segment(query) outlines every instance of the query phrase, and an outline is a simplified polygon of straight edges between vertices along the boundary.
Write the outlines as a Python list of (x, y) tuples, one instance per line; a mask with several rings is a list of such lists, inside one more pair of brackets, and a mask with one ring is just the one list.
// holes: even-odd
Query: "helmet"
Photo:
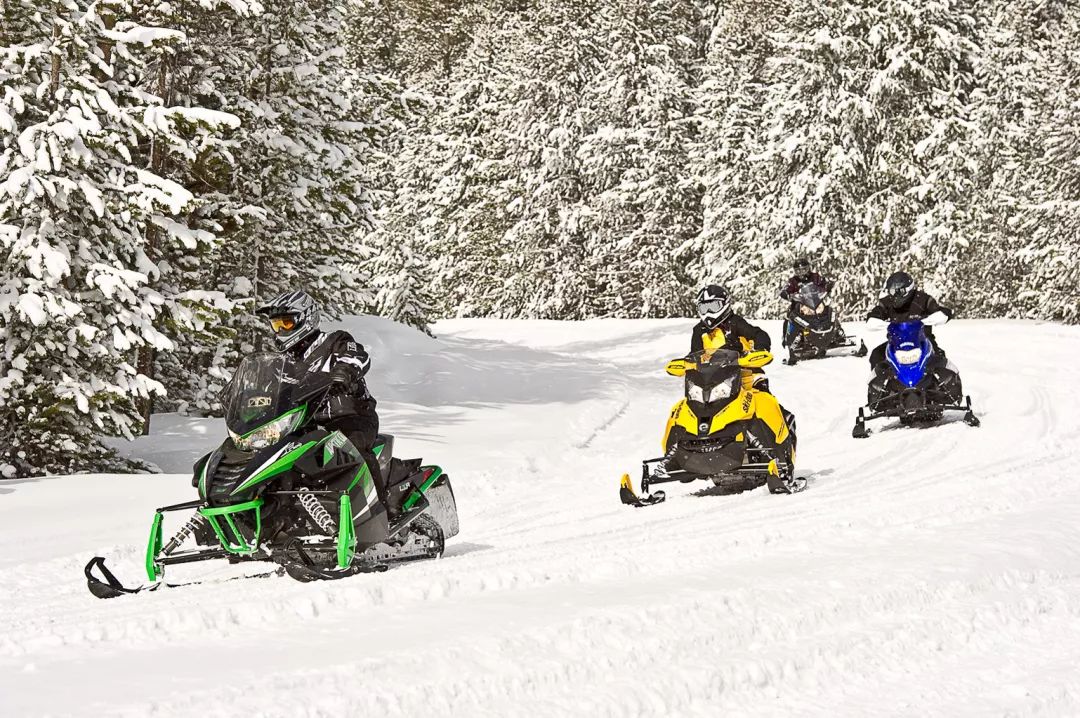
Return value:
[(281, 293), (259, 308), (256, 313), (266, 317), (270, 322), (277, 343), (281, 351), (287, 351), (319, 330), (320, 314), (318, 305), (312, 297), (302, 290)]
[(812, 266), (809, 260), (805, 257), (798, 257), (793, 264), (793, 269), (797, 277), (806, 277), (810, 275), (812, 271)]
[(911, 299), (915, 291), (915, 280), (905, 272), (895, 272), (887, 279), (880, 295), (881, 303), (887, 307), (898, 308), (905, 306)]
[(699, 291), (697, 297), (697, 306), (698, 314), (704, 324), (710, 329), (714, 329), (729, 318), (732, 312), (731, 302), (728, 291), (719, 285), (708, 285)]

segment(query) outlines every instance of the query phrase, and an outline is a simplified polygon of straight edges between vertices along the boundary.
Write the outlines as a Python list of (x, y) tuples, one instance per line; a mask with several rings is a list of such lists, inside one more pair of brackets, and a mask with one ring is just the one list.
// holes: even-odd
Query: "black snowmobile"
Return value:
[[(867, 438), (870, 432), (866, 425), (867, 421), (883, 418), (897, 418), (903, 426), (931, 424), (941, 420), (946, 411), (964, 411), (963, 421), (972, 426), (979, 426), (980, 421), (973, 412), (970, 397), (964, 395), (960, 377), (955, 367), (935, 353), (933, 346), (926, 335), (923, 321), (914, 320), (887, 324), (888, 339), (886, 349), (886, 365), (876, 372), (868, 384), (868, 407), (859, 409), (852, 435), (856, 438)], [(874, 324), (887, 325), (881, 320), (874, 320)]]
[[(380, 499), (370, 470), (355, 446), (341, 432), (321, 430), (314, 420), (323, 402), (334, 389), (327, 374), (308, 374), (284, 353), (255, 353), (243, 359), (222, 399), (229, 436), (219, 447), (195, 463), (193, 480), (199, 499), (156, 509), (144, 561), (150, 585), (126, 589), (98, 556), (84, 568), (89, 589), (96, 597), (107, 598), (163, 587), (165, 566), (210, 560), (273, 562), (279, 566), (272, 573), (285, 573), (300, 581), (333, 579), (386, 569), (396, 563), (441, 557), (446, 540), (459, 532), (456, 504), (449, 478), (438, 466), (422, 466), (420, 459), (400, 460), (392, 456), (394, 437), (381, 434), (373, 449), (387, 487), (386, 506)], [(167, 541), (163, 541), (163, 515), (177, 511), (193, 511), (188, 521)]]
[[(802, 360), (827, 357), (830, 350), (844, 348), (855, 348), (848, 354), (860, 357), (867, 355), (867, 348), (864, 342), (847, 337), (832, 307), (825, 303), (827, 292), (812, 282), (805, 282), (799, 286), (799, 291), (790, 297), (792, 305), (786, 317), (785, 335), (788, 339), (788, 356), (785, 360), (786, 364), (793, 365)], [(793, 327), (793, 331), (788, 332), (788, 327)]]

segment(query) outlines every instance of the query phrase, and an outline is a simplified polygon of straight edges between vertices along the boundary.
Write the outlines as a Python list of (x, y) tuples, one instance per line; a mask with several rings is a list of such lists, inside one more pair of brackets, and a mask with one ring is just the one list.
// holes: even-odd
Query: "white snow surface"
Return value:
[[(187, 716), (716, 716), (720, 715), (1063, 716), (1080, 714), (1080, 495), (1075, 467), (1080, 454), (1079, 327), (1011, 321), (959, 321), (938, 329), (984, 424), (976, 429), (957, 422), (924, 430), (883, 427), (864, 442), (850, 438), (855, 409), (865, 397), (866, 359), (844, 358), (769, 368), (774, 392), (799, 418), (799, 471), (810, 478), (807, 492), (775, 497), (763, 490), (720, 496), (701, 485), (669, 485), (667, 503), (641, 510), (619, 505), (616, 482), (625, 470), (637, 479), (640, 459), (656, 457), (668, 409), (681, 395), (681, 382), (663, 374), (663, 362), (688, 348), (690, 321), (547, 322), (458, 320), (439, 323), (437, 341), (384, 320), (358, 318), (346, 323), (373, 354), (370, 386), (379, 399), (383, 428), (397, 436), (396, 453), (442, 464), (453, 479), (463, 526), (442, 560), (326, 584), (300, 584), (283, 577), (228, 581), (102, 601), (88, 594), (80, 572), (90, 556), (105, 555), (124, 581), (137, 583), (153, 508), (195, 497), (186, 472), (195, 458), (221, 440), (222, 422), (157, 416), (154, 435), (126, 448), (174, 474), (132, 476), (75, 476), (0, 483), (0, 715)], [(253, 568), (204, 565), (170, 567), (169, 580), (235, 576)]]

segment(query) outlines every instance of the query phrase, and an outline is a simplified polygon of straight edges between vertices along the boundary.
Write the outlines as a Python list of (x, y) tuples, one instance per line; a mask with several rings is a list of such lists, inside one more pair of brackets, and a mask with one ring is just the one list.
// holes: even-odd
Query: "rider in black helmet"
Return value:
[[(781, 299), (790, 301), (799, 291), (801, 286), (808, 284), (813, 284), (823, 293), (830, 292), (835, 282), (814, 271), (810, 261), (805, 256), (796, 259), (792, 266), (795, 273), (787, 282), (779, 295)], [(794, 337), (797, 325), (787, 317), (784, 322), (782, 345), (786, 346), (790, 344)], [(796, 315), (799, 306), (792, 300), (788, 310), (788, 317)]]
[[(730, 294), (726, 289), (718, 285), (708, 285), (699, 291), (697, 297), (697, 309), (700, 320), (693, 328), (690, 353), (725, 347), (733, 349), (741, 353), (758, 350), (771, 351), (771, 339), (765, 331), (751, 324), (741, 316), (733, 312)], [(759, 375), (754, 382), (755, 388), (764, 391), (769, 391), (768, 380), (762, 369), (753, 369), (753, 373)]]
[[(917, 288), (914, 279), (907, 272), (895, 272), (887, 279), (879, 297), (879, 303), (869, 312), (867, 319), (877, 319), (888, 322), (900, 322), (915, 319), (925, 319), (939, 312), (948, 318), (952, 318), (952, 310), (942, 307), (934, 298)], [(886, 360), (887, 341), (874, 349), (870, 356), (871, 367), (876, 371)], [(945, 362), (945, 353), (938, 345), (931, 326), (926, 325), (924, 330), (933, 347), (937, 362)]]
[(370, 359), (364, 348), (347, 332), (340, 330), (328, 333), (320, 331), (320, 310), (314, 299), (304, 291), (288, 291), (278, 295), (255, 311), (268, 320), (279, 350), (288, 354), (309, 372), (326, 372), (337, 387), (330, 395), (321, 414), (315, 416), (318, 423), (327, 429), (341, 431), (362, 454), (371, 473), (380, 498), (386, 506), (385, 484), (372, 448), (377, 438), (379, 423), (375, 400), (368, 391), (365, 376), (370, 366)]
[(718, 285), (708, 285), (699, 291), (697, 297), (697, 308), (700, 321), (695, 325), (691, 342), (691, 353), (708, 348), (716, 348), (727, 346), (742, 352), (756, 350), (771, 350), (771, 339), (765, 331), (751, 324), (739, 315), (733, 312), (731, 299), (728, 290)]

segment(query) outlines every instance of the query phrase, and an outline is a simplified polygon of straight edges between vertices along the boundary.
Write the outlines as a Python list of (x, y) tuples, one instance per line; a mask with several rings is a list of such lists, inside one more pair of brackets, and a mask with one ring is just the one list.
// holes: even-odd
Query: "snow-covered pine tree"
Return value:
[[(1025, 35), (1035, 61), (1026, 68), (1034, 72), (1038, 82), (1020, 85), (1028, 96), (1023, 104), (1036, 110), (1030, 114), (1031, 143), (1024, 159), (1023, 203), (1016, 224), (1021, 241), (1013, 243), (1015, 254), (1022, 264), (1018, 285), (1011, 293), (1023, 315), (1075, 323), (1080, 322), (1080, 302), (1077, 298), (1077, 288), (1080, 284), (1080, 154), (1080, 54), (1080, 15), (1074, 2), (1041, 2), (1024, 14), (1008, 14), (1010, 22), (1028, 25)], [(1030, 92), (1036, 92), (1037, 102), (1031, 102)]]
[(588, 237), (585, 269), (591, 285), (588, 303), (576, 311), (576, 316), (683, 316), (691, 305), (692, 291), (681, 249), (700, 232), (702, 186), (689, 169), (689, 148), (695, 137), (694, 92), (702, 48), (694, 36), (701, 22), (696, 6), (688, 0), (660, 3), (625, 0), (606, 4), (601, 10), (600, 44), (611, 52), (584, 94), (582, 118), (587, 129), (577, 149), (580, 182), (586, 193), (580, 200), (584, 236)]
[[(415, 133), (415, 124), (423, 121), (421, 113), (432, 111), (431, 101), (413, 92), (407, 92), (392, 78), (383, 75), (363, 74), (370, 88), (364, 95), (367, 106), (365, 114), (377, 120), (376, 125), (385, 129), (384, 135), (376, 144), (378, 151), (366, 157), (370, 170), (373, 202), (378, 208), (375, 213), (375, 231), (367, 236), (358, 235), (358, 240), (371, 247), (374, 254), (362, 266), (364, 274), (370, 278), (375, 313), (428, 332), (434, 313), (432, 258), (427, 256), (428, 239), (417, 218), (415, 177), (411, 174), (417, 167), (411, 154), (418, 147), (403, 143), (404, 135), (400, 128), (410, 127)], [(391, 127), (399, 130), (391, 134)]]
[(472, 44), (478, 25), (488, 19), (490, 11), (502, 4), (495, 0), (373, 0), (353, 0), (348, 10), (346, 33), (350, 60), (359, 70), (380, 72), (409, 83), (435, 78), (449, 78), (458, 59), (462, 58)]
[(510, 174), (499, 186), (503, 205), (511, 222), (501, 241), (505, 248), (499, 270), (504, 283), (496, 305), (500, 315), (551, 318), (581, 318), (595, 305), (596, 297), (587, 265), (587, 229), (589, 208), (581, 204), (584, 195), (578, 153), (585, 128), (583, 99), (608, 54), (597, 31), (601, 3), (585, 0), (558, 2), (540, 0), (533, 5), (508, 11), (520, 33), (502, 46), (502, 57), (508, 69), (500, 81), (506, 97), (497, 122), (506, 130), (495, 137)]
[[(222, 111), (230, 104), (216, 90), (218, 83), (245, 65), (243, 60), (257, 50), (233, 40), (244, 35), (236, 31), (261, 12), (262, 4), (243, 0), (201, 0), (197, 3), (162, 0), (141, 0), (132, 8), (144, 24), (167, 26), (181, 31), (185, 37), (149, 62), (141, 86), (164, 97), (176, 109), (178, 127), (188, 142), (186, 149), (157, 145), (149, 157), (157, 172), (183, 186), (195, 196), (185, 219), (189, 237), (204, 240), (156, 247), (155, 259), (171, 297), (175, 297), (159, 328), (175, 342), (175, 352), (154, 354), (154, 376), (167, 386), (168, 396), (154, 402), (155, 411), (181, 409), (203, 413), (216, 409), (216, 398), (235, 363), (237, 351), (230, 322), (242, 309), (227, 290), (208, 291), (204, 276), (215, 255), (229, 250), (216, 237), (231, 236), (251, 215), (259, 215), (259, 208), (241, 204), (229, 194), (233, 159), (238, 150), (239, 119)], [(193, 131), (201, 120), (228, 117), (227, 132), (210, 133)]]
[(455, 66), (452, 77), (422, 85), (428, 109), (412, 126), (396, 157), (393, 179), (393, 200), (388, 204), (379, 240), (432, 260), (425, 274), (409, 280), (415, 288), (428, 283), (436, 313), (445, 316), (507, 316), (503, 262), (513, 261), (515, 249), (505, 246), (505, 234), (512, 225), (514, 173), (506, 160), (504, 112), (508, 102), (505, 82), (512, 70), (506, 59), (506, 48), (517, 31), (512, 17), (504, 21), (491, 17), (464, 58)]
[(0, 47), (0, 285), (0, 427), (5, 440), (0, 453), (0, 470), (5, 475), (31, 475), (46, 472), (87, 470), (120, 465), (100, 440), (101, 435), (130, 436), (141, 424), (137, 404), (162, 388), (136, 365), (140, 349), (171, 350), (172, 342), (156, 327), (170, 298), (158, 290), (162, 272), (152, 259), (149, 235), (159, 231), (158, 243), (195, 241), (180, 220), (192, 197), (183, 187), (155, 173), (140, 151), (156, 143), (176, 148), (186, 146), (169, 107), (157, 96), (136, 86), (150, 56), (182, 38), (175, 30), (143, 26), (131, 21), (131, 6), (126, 0), (86, 3), (68, 0), (26, 13), (26, 5), (5, 3), (4, 47)]
[(944, 0), (917, 6), (902, 1), (874, 3), (833, 0), (809, 6), (794, 6), (783, 21), (783, 30), (772, 35), (776, 48), (763, 75), (765, 92), (759, 151), (747, 158), (748, 166), (731, 192), (755, 198), (740, 231), (713, 237), (704, 261), (744, 294), (749, 310), (779, 310), (775, 288), (794, 254), (809, 254), (838, 279), (837, 299), (850, 313), (867, 307), (885, 275), (902, 266), (921, 278), (927, 287), (950, 300), (963, 298), (954, 292), (954, 275), (971, 240), (957, 229), (966, 227), (976, 168), (966, 153), (977, 140), (970, 135), (978, 129), (969, 119), (982, 98), (973, 76), (979, 31), (970, 1)]
[[(764, 243), (757, 213), (768, 209), (762, 201), (765, 188), (755, 181), (758, 158), (765, 140), (760, 131), (765, 119), (763, 106), (769, 88), (766, 81), (767, 63), (775, 51), (771, 37), (782, 28), (789, 10), (786, 0), (737, 0), (702, 5), (705, 29), (705, 54), (695, 100), (699, 132), (690, 149), (691, 172), (702, 179), (705, 189), (702, 204), (702, 232), (687, 245), (689, 272), (698, 285), (713, 283), (728, 285), (738, 276), (746, 282), (768, 283), (773, 277), (739, 256), (742, 249), (732, 238), (739, 237), (744, 246), (758, 246)], [(745, 311), (745, 304), (738, 300), (736, 306)]]
[[(375, 299), (359, 267), (372, 253), (359, 239), (372, 225), (369, 164), (387, 130), (365, 104), (371, 86), (346, 67), (342, 39), (343, 0), (273, 1), (241, 7), (242, 12), (188, 8), (195, 14), (194, 44), (175, 91), (182, 102), (231, 113), (240, 119), (240, 125), (190, 164), (176, 169), (201, 200), (195, 221), (213, 231), (221, 241), (185, 275), (185, 289), (210, 291), (223, 298), (224, 317), (202, 316), (217, 338), (186, 343), (181, 350), (182, 364), (164, 370), (182, 390), (181, 395), (201, 410), (214, 409), (214, 396), (241, 354), (264, 344), (268, 331), (252, 313), (257, 304), (288, 288), (303, 288), (320, 300), (331, 316), (341, 311), (362, 311)], [(184, 382), (184, 376), (199, 376), (199, 383)]]

